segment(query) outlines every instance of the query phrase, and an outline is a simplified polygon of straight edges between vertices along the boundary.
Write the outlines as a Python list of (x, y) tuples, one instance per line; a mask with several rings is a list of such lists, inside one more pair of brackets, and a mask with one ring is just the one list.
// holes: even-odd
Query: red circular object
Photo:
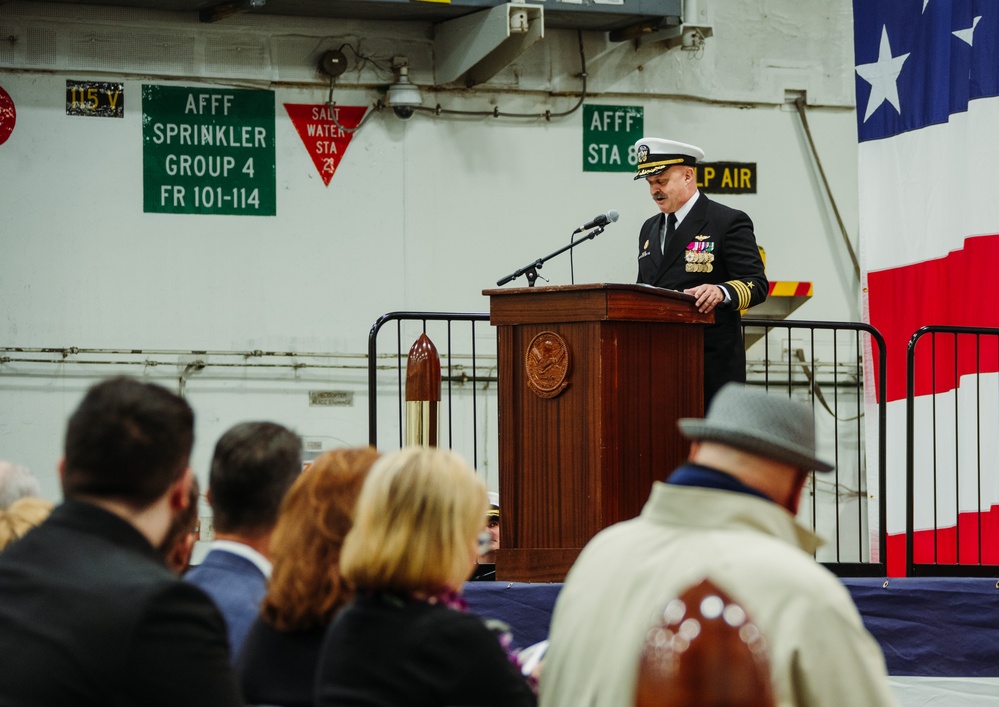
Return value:
[(8, 93), (0, 86), (0, 145), (4, 144), (13, 131), (16, 120), (16, 113), (13, 101)]

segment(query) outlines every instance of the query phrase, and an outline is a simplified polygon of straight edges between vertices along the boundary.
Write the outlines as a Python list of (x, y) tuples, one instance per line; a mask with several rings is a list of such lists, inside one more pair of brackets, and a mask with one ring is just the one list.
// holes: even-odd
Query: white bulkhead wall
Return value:
[[(392, 310), (487, 311), (489, 301), (480, 293), (517, 268), (566, 244), (573, 229), (605, 210), (621, 214), (602, 236), (574, 250), (575, 282), (634, 282), (638, 226), (656, 211), (644, 183), (623, 172), (583, 172), (583, 110), (563, 118), (525, 120), (417, 115), (404, 122), (385, 109), (370, 117), (356, 133), (328, 187), (324, 186), (282, 104), (324, 103), (330, 86), (316, 70), (322, 51), (343, 47), (349, 66), (332, 93), (337, 105), (371, 105), (392, 80), (392, 57), (404, 56), (427, 107), (535, 113), (566, 111), (577, 102), (581, 85), (577, 32), (547, 29), (544, 38), (488, 82), (471, 89), (433, 86), (433, 34), (429, 23), (373, 22), (243, 15), (212, 24), (200, 24), (194, 14), (14, 1), (0, 5), (0, 84), (16, 103), (17, 127), (0, 150), (0, 302), (0, 346), (336, 352), (363, 366), (368, 331), (377, 317)], [(815, 295), (793, 315), (800, 319), (859, 320), (858, 283), (796, 111), (787, 101), (805, 94), (810, 127), (850, 238), (856, 239), (856, 130), (850, 2), (701, 0), (699, 21), (714, 31), (697, 52), (658, 43), (610, 42), (605, 33), (582, 32), (589, 105), (640, 106), (646, 133), (698, 144), (710, 160), (757, 163), (758, 193), (715, 198), (751, 214), (771, 280), (812, 281)], [(277, 215), (271, 217), (174, 215), (143, 213), (142, 84), (269, 89), (275, 93)], [(353, 407), (307, 408), (287, 373), (206, 369), (188, 378), (185, 390), (199, 414), (195, 465), (203, 481), (215, 438), (236, 421), (266, 417), (286, 423), (327, 447), (368, 442), (364, 371), (344, 366), (302, 386), (356, 391)], [(54, 471), (66, 416), (93, 379), (113, 373), (145, 374), (174, 388), (190, 357), (175, 356), (169, 370), (123, 356), (98, 366), (5, 362), (0, 369), (0, 446), (3, 455), (33, 467), (51, 498), (59, 497)], [(126, 112), (123, 119), (66, 116), (65, 92), (67, 80), (123, 82)], [(552, 285), (570, 283), (570, 257), (565, 253), (540, 270)], [(479, 462), (495, 488), (495, 443), (482, 444)], [(494, 434), (493, 412), (479, 420)]]

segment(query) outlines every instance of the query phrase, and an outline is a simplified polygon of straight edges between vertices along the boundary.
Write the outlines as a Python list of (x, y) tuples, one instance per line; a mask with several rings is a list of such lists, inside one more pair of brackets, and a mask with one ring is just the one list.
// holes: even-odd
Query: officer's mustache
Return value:
[(661, 192), (657, 192), (652, 195), (653, 200), (660, 201), (667, 199), (667, 195), (665, 193)]

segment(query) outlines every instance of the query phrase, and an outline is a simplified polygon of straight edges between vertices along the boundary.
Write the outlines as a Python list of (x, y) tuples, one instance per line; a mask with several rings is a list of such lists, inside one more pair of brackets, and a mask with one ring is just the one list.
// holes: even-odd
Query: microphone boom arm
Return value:
[(518, 278), (523, 275), (526, 275), (529, 287), (534, 287), (536, 280), (539, 276), (537, 270), (543, 267), (544, 263), (570, 249), (588, 240), (591, 240), (604, 231), (604, 227), (602, 224), (580, 238), (572, 241), (568, 244), (548, 255), (538, 259), (508, 275), (498, 281), (496, 286), (502, 286)]

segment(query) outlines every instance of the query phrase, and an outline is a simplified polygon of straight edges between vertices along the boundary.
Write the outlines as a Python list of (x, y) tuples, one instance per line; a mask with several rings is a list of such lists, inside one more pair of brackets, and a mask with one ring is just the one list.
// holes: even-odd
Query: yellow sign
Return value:
[(721, 193), (726, 194), (757, 193), (757, 163), (739, 163), (717, 162), (715, 163), (698, 163), (697, 168), (698, 188), (705, 193)]

